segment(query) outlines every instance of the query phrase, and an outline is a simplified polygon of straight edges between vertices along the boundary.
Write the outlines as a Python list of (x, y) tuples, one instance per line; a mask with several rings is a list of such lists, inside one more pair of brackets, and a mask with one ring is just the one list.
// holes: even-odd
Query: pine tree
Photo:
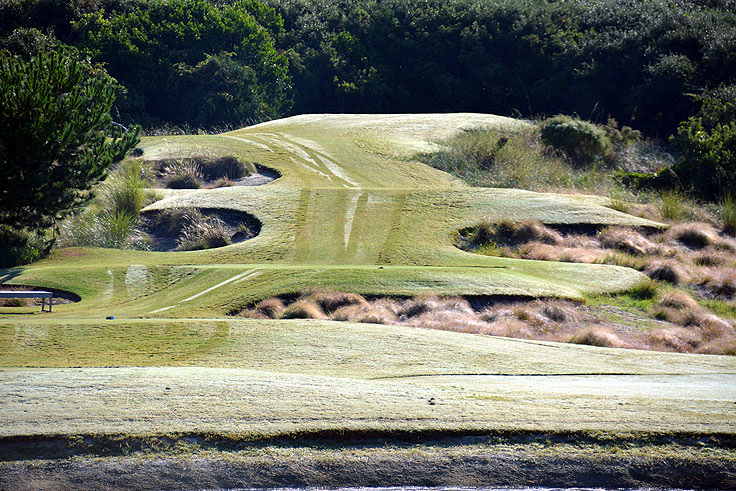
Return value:
[(122, 159), (138, 142), (138, 130), (123, 132), (113, 129), (110, 112), (115, 96), (114, 82), (104, 71), (95, 69), (67, 53), (49, 51), (32, 57), (29, 61), (6, 53), (0, 56), (0, 225), (21, 228), (38, 229), (48, 227), (91, 198), (91, 187), (105, 177), (106, 169), (113, 163)]

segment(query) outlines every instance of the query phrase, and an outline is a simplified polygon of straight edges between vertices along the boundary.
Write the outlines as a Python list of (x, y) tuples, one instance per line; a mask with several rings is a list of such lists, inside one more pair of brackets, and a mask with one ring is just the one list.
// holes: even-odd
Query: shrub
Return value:
[(707, 91), (695, 98), (702, 104), (699, 113), (680, 123), (676, 135), (671, 136), (671, 141), (682, 149), (682, 156), (675, 166), (675, 171), (686, 184), (699, 192), (703, 198), (710, 199), (730, 194), (736, 194), (736, 85), (724, 85), (713, 90)]
[(11, 267), (29, 263), (39, 258), (49, 249), (52, 244), (44, 235), (42, 231), (31, 232), (26, 229), (19, 229), (6, 226), (0, 224), (0, 267)]
[(597, 159), (610, 160), (613, 156), (611, 142), (605, 130), (589, 122), (563, 115), (558, 115), (543, 122), (541, 126), (541, 136), (542, 142), (552, 148), (561, 152), (571, 160), (575, 165), (582, 166), (590, 163)]

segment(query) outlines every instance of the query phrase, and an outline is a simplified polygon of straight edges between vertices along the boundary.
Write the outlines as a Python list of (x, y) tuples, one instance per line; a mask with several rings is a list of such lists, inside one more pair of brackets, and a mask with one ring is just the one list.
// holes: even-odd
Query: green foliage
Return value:
[(724, 232), (732, 236), (736, 236), (736, 199), (730, 194), (728, 194), (720, 201), (721, 215), (724, 225)]
[(613, 156), (612, 144), (605, 130), (589, 122), (563, 115), (558, 115), (543, 122), (541, 126), (541, 138), (543, 143), (558, 151), (562, 152), (575, 166), (582, 167), (600, 159), (611, 160)]
[(207, 127), (268, 119), (283, 115), (290, 106), (288, 92), (290, 85), (287, 56), (275, 50), (274, 41), (283, 35), (283, 23), (274, 10), (253, 0), (243, 0), (228, 4), (214, 4), (201, 0), (172, 0), (165, 2), (153, 2), (130, 12), (104, 16), (100, 11), (90, 14), (77, 24), (77, 31), (95, 60), (104, 61), (110, 73), (124, 84), (129, 91), (123, 103), (123, 109), (129, 116), (143, 116), (150, 120)]
[(685, 214), (684, 205), (684, 197), (676, 191), (672, 190), (662, 192), (661, 201), (658, 207), (659, 212), (662, 218), (666, 220), (677, 221), (681, 220)]
[(736, 195), (736, 84), (732, 85), (722, 86), (715, 90), (705, 92), (696, 98), (701, 102), (701, 108), (698, 114), (682, 122), (671, 139), (682, 151), (682, 156), (675, 169), (684, 183), (707, 199), (711, 199), (728, 194)]
[(636, 300), (650, 300), (655, 298), (659, 290), (659, 285), (653, 280), (647, 278), (622, 294), (630, 297)]
[(145, 171), (143, 163), (139, 160), (131, 159), (123, 162), (105, 182), (101, 194), (101, 201), (106, 202), (106, 207), (114, 215), (124, 214), (134, 217), (138, 216), (148, 197), (146, 190), (147, 184), (144, 178)]
[(10, 267), (30, 263), (40, 257), (50, 248), (51, 242), (42, 231), (36, 231), (32, 232), (25, 229), (21, 229), (0, 225), (0, 267)]
[(91, 208), (70, 217), (61, 224), (60, 231), (59, 246), (64, 247), (78, 246), (85, 247), (98, 247), (119, 249), (132, 248), (144, 248), (145, 241), (139, 240), (139, 233), (136, 228), (136, 216), (123, 212), (116, 213), (104, 210), (100, 212)]
[(137, 228), (140, 210), (154, 199), (154, 195), (146, 188), (149, 183), (146, 178), (148, 170), (140, 160), (129, 159), (124, 161), (113, 170), (106, 180), (96, 188), (97, 195), (87, 208), (63, 221), (60, 226), (59, 245), (63, 247), (78, 246), (116, 248), (148, 249), (147, 238)]
[(575, 169), (563, 160), (544, 151), (544, 146), (541, 142), (539, 128), (530, 126), (514, 130), (494, 128), (475, 128), (465, 130), (449, 140), (441, 143), (439, 151), (419, 155), (418, 159), (426, 164), (449, 173), (475, 186), (490, 187), (519, 188), (533, 190), (545, 190), (562, 188), (595, 191), (612, 186), (615, 182), (606, 174), (598, 172), (594, 169)]
[(74, 58), (53, 51), (37, 55), (27, 62), (16, 56), (4, 55), (0, 61), (0, 184), (0, 224), (18, 227), (47, 227), (90, 199), (90, 187), (104, 177), (106, 169), (114, 162), (119, 160), (138, 142), (137, 131), (130, 131), (122, 135), (116, 132), (110, 140), (110, 110), (114, 100), (114, 89), (110, 78)]

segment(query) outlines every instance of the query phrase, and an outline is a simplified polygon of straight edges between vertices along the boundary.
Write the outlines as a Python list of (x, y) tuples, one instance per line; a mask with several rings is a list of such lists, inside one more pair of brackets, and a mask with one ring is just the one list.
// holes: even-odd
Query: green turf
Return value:
[(317, 286), (361, 293), (398, 295), (441, 294), (551, 296), (578, 298), (627, 289), (642, 279), (641, 273), (622, 267), (517, 260), (468, 254), (452, 246), (452, 232), (482, 220), (538, 218), (546, 223), (660, 225), (609, 209), (604, 198), (527, 192), (522, 190), (471, 188), (444, 173), (418, 163), (413, 156), (463, 128), (481, 125), (522, 125), (518, 121), (486, 115), (456, 114), (448, 115), (312, 115), (279, 120), (221, 135), (145, 138), (143, 158), (183, 157), (199, 151), (235, 155), (278, 170), (283, 177), (264, 186), (161, 192), (166, 197), (147, 210), (186, 206), (242, 210), (257, 216), (264, 225), (258, 238), (211, 251), (161, 253), (80, 248), (61, 249), (37, 264), (0, 272), (3, 282), (66, 289), (81, 295), (82, 302), (56, 306), (52, 314), (22, 309), (0, 309), (0, 391), (3, 435), (195, 431), (267, 434), (320, 429), (472, 429), (515, 428), (631, 430), (735, 431), (733, 410), (736, 364), (733, 357), (680, 355), (516, 340), (414, 328), (314, 321), (268, 321), (235, 319), (224, 314), (272, 295), (294, 293)]
[(596, 197), (532, 193), (523, 190), (470, 188), (448, 175), (420, 164), (411, 157), (437, 139), (474, 125), (524, 125), (512, 119), (483, 115), (455, 114), (378, 116), (319, 115), (288, 118), (220, 135), (145, 138), (142, 145), (145, 159), (180, 157), (202, 152), (232, 154), (279, 170), (283, 177), (261, 187), (233, 187), (208, 190), (165, 191), (165, 198), (148, 207), (148, 211), (182, 205), (247, 211), (261, 219), (264, 228), (256, 239), (215, 250), (163, 253), (108, 250), (74, 249), (56, 251), (50, 258), (27, 268), (6, 272), (10, 283), (23, 283), (71, 290), (82, 296), (82, 303), (58, 307), (59, 315), (96, 316), (112, 309), (117, 316), (169, 317), (222, 315), (237, 307), (274, 294), (294, 292), (316, 285), (363, 293), (412, 295), (426, 293), (581, 297), (585, 294), (623, 290), (643, 278), (632, 270), (607, 266), (519, 261), (464, 253), (452, 245), (452, 232), (483, 219), (538, 219), (548, 223), (658, 225), (602, 206), (605, 201)]

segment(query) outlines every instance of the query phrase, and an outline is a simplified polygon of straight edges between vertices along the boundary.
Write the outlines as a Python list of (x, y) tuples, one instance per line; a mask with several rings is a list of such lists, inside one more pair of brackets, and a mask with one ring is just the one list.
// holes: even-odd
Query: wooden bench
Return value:
[(53, 296), (53, 292), (45, 291), (6, 291), (0, 290), (0, 298), (42, 298), (42, 311), (46, 311), (45, 310), (46, 297), (49, 299), (48, 304), (48, 311), (51, 312), (52, 310)]

